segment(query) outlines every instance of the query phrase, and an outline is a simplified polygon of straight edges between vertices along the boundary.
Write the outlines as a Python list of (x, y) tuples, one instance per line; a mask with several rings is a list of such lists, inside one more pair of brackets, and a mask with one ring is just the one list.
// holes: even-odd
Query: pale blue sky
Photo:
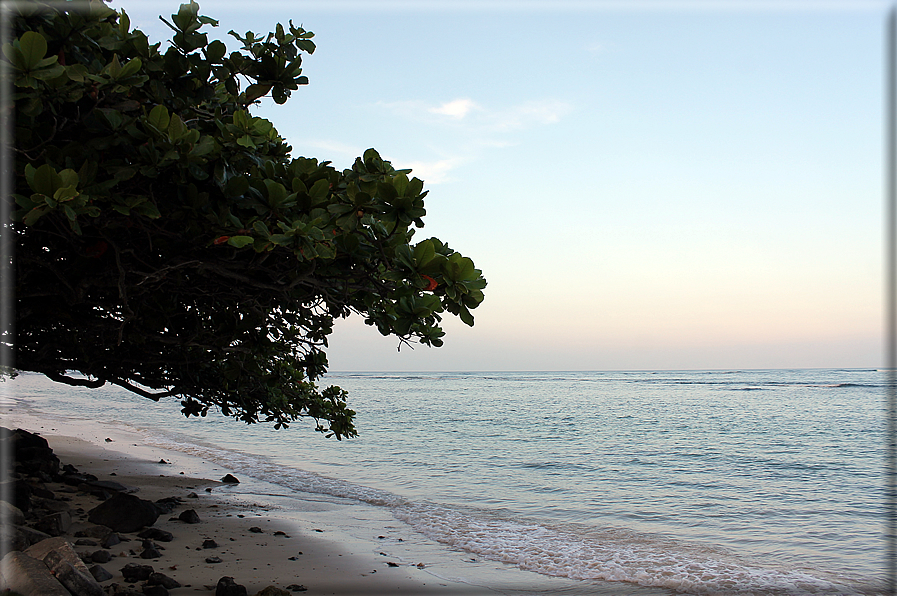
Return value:
[[(570, 370), (825, 367), (874, 367), (883, 365), (883, 99), (885, 2), (568, 2), (301, 2), (205, 0), (200, 13), (221, 20), (211, 34), (224, 39), (229, 29), (265, 33), (290, 19), (316, 34), (317, 51), (303, 63), (311, 85), (297, 91), (285, 106), (266, 105), (256, 112), (272, 121), (300, 155), (314, 156), (344, 168), (370, 146), (399, 168), (410, 167), (426, 182), (428, 214), (419, 238), (437, 236), (476, 262), (490, 281), (473, 329), (449, 320), (445, 347), (396, 350), (397, 342), (352, 319), (338, 326), (328, 351), (332, 370)], [(157, 16), (176, 12), (179, 2), (114, 0), (156, 41), (168, 36)]]

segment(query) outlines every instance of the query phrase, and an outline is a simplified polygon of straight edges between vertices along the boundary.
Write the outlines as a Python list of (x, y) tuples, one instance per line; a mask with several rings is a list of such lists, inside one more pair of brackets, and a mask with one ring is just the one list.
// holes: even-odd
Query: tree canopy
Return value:
[(441, 315), (447, 312), (473, 326), (471, 311), (482, 302), (486, 281), (473, 262), (436, 238), (412, 241), (425, 216), (423, 182), (394, 167), (371, 148), (344, 171), (316, 158), (296, 157), (270, 121), (252, 115), (250, 108), (265, 96), (282, 105), (307, 79), (301, 69), (303, 55), (315, 52), (312, 33), (290, 23), (267, 34), (229, 32), (238, 48), (231, 52), (221, 40), (210, 41), (203, 27), (218, 25), (192, 1), (164, 20), (174, 32), (165, 51), (131, 26), (127, 15), (94, 1), (16, 3), (13, 9), (11, 42), (1, 48), (16, 110), (12, 221), (3, 229), (15, 237), (15, 367), (70, 384), (97, 387), (109, 382), (151, 399), (178, 397), (185, 415), (206, 415), (211, 408), (249, 423), (268, 421), (278, 429), (306, 415), (317, 421), (317, 430), (342, 438), (356, 434), (345, 390), (317, 385), (328, 366), (325, 351), (335, 320), (357, 313), (382, 334), (437, 347), (442, 345)]

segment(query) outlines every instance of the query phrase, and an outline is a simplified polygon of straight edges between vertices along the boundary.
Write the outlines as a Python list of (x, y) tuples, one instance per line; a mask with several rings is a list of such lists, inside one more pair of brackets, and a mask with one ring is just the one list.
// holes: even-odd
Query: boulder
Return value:
[(91, 574), (97, 582), (101, 583), (113, 578), (114, 576), (108, 571), (100, 565), (94, 565), (89, 568)]
[(50, 447), (46, 439), (37, 434), (20, 429), (15, 429), (10, 438), (13, 444), (13, 455), (15, 462), (15, 470), (27, 475), (35, 475), (41, 471), (51, 477), (58, 474), (60, 466), (59, 460)]
[(135, 583), (147, 580), (154, 571), (153, 567), (149, 565), (141, 565), (134, 563), (129, 563), (120, 570), (125, 581), (129, 583)]
[(161, 542), (171, 542), (173, 539), (173, 533), (156, 528), (147, 528), (136, 535), (140, 538), (160, 541)]
[(15, 526), (12, 538), (11, 550), (25, 550), (29, 547), (51, 537), (50, 535), (26, 526)]
[(232, 577), (226, 576), (219, 579), (216, 587), (215, 596), (248, 596), (245, 586), (235, 583), (234, 578)]
[(0, 501), (0, 519), (4, 525), (8, 524), (15, 525), (24, 525), (25, 521), (25, 517), (23, 512), (19, 508), (12, 504), (5, 501)]
[(89, 568), (90, 573), (99, 584), (113, 578), (114, 576), (106, 569), (99, 565), (94, 565)]
[(173, 589), (182, 586), (178, 581), (161, 573), (155, 572), (148, 577), (147, 582), (148, 585), (160, 585), (168, 589)]
[(0, 483), (0, 497), (25, 513), (31, 510), (31, 501), (32, 491), (30, 486), (25, 481), (9, 481)]
[(178, 519), (184, 522), (189, 524), (193, 524), (200, 523), (201, 520), (195, 510), (190, 509), (182, 512), (178, 517)]
[(158, 518), (158, 511), (152, 502), (141, 499), (133, 495), (122, 493), (117, 493), (88, 512), (88, 520), (92, 523), (106, 526), (117, 532), (134, 532), (146, 526), (152, 526)]
[(222, 477), (220, 482), (225, 483), (236, 484), (240, 482), (236, 477), (229, 473)]
[(7, 554), (0, 562), (0, 589), (8, 589), (14, 592), (27, 595), (54, 596), (71, 596), (70, 592), (60, 583), (43, 562), (19, 551), (14, 551)]
[(281, 588), (271, 585), (270, 585), (261, 590), (262, 591), (257, 592), (255, 596), (293, 596), (290, 592)]
[(106, 526), (100, 525), (92, 525), (78, 531), (74, 535), (77, 537), (83, 537), (96, 538), (103, 541), (112, 531), (112, 529)]
[(44, 562), (60, 583), (75, 596), (106, 596), (103, 589), (88, 570), (82, 571), (71, 565), (59, 551), (52, 551), (45, 557)]
[(60, 559), (68, 563), (80, 572), (85, 574), (89, 574), (89, 570), (80, 558), (70, 543), (63, 537), (52, 537), (31, 546), (25, 552), (29, 555), (46, 563), (48, 557), (51, 553), (55, 553)]
[(107, 563), (111, 560), (112, 556), (109, 550), (101, 549), (91, 553), (90, 558), (91, 562), (96, 563)]
[(60, 536), (66, 533), (72, 524), (72, 520), (70, 515), (66, 510), (41, 517), (33, 526), (37, 530), (45, 533), (51, 536)]

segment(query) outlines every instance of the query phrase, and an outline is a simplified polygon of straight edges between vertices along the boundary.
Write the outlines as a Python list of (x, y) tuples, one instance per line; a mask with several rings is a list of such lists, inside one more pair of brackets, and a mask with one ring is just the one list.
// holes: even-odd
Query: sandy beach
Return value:
[[(123, 442), (124, 437), (98, 443), (40, 428), (25, 428), (46, 438), (63, 465), (73, 465), (77, 470), (136, 489), (133, 494), (150, 501), (174, 497), (182, 501), (170, 514), (161, 514), (153, 527), (173, 534), (171, 542), (154, 541), (162, 556), (151, 559), (141, 558), (143, 540), (134, 533), (119, 533), (123, 541), (109, 549), (113, 558), (102, 566), (114, 576), (101, 585), (117, 584), (128, 586), (119, 569), (130, 563), (149, 565), (182, 585), (168, 591), (172, 594), (214, 594), (219, 579), (227, 575), (245, 587), (251, 596), (271, 585), (294, 594), (495, 594), (492, 590), (453, 581), (429, 573), (423, 561), (404, 561), (387, 553), (389, 543), (402, 543), (388, 528), (364, 541), (340, 531), (338, 526), (316, 527), (312, 518), (301, 522), (272, 506), (249, 501), (228, 492), (229, 485), (212, 478), (197, 478), (181, 469), (202, 466), (202, 462), (190, 462), (191, 466), (178, 466), (186, 460), (185, 455)], [(92, 526), (86, 514), (102, 501), (97, 497), (59, 483), (47, 483), (45, 487), (66, 500), (73, 522), (65, 536), (74, 544), (78, 539), (75, 534)], [(185, 509), (195, 510), (201, 522), (187, 524), (176, 516)], [(77, 553), (92, 553), (98, 546), (75, 546)]]
[[(120, 428), (71, 419), (42, 420), (28, 413), (7, 411), (1, 424), (9, 429), (21, 428), (45, 437), (62, 465), (72, 465), (80, 472), (136, 489), (133, 494), (149, 502), (173, 497), (181, 501), (171, 513), (160, 515), (152, 527), (172, 534), (171, 542), (153, 541), (161, 556), (143, 559), (144, 541), (136, 532), (118, 533), (124, 541), (108, 549), (112, 559), (101, 566), (114, 576), (100, 584), (110, 593), (111, 584), (141, 592), (144, 582), (125, 582), (120, 569), (129, 564), (147, 565), (182, 584), (168, 591), (172, 596), (214, 593), (221, 577), (231, 577), (252, 596), (272, 586), (282, 590), (265, 592), (266, 596), (287, 594), (332, 595), (424, 594), (464, 595), (629, 593), (633, 586), (616, 584), (608, 591), (608, 585), (542, 576), (451, 549), (420, 536), (381, 510), (352, 502), (338, 503), (310, 496), (301, 500), (246, 477), (237, 485), (219, 481), (230, 472), (218, 465), (178, 452), (140, 443), (140, 437)], [(78, 533), (91, 527), (87, 513), (102, 502), (99, 498), (61, 483), (46, 483), (46, 488), (66, 500), (73, 522), (64, 537), (75, 545)], [(201, 522), (186, 523), (177, 517), (184, 510), (195, 510)], [(99, 546), (74, 546), (79, 555), (99, 551)]]

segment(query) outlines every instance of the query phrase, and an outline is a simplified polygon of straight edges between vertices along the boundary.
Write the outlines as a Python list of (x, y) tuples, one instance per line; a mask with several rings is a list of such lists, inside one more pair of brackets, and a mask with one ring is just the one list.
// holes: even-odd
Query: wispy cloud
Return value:
[(462, 119), (474, 109), (481, 109), (476, 103), (471, 100), (466, 98), (461, 98), (448, 102), (436, 107), (429, 108), (428, 111), (432, 113), (444, 115), (457, 119)]
[(455, 157), (434, 161), (418, 161), (402, 162), (402, 168), (412, 168), (410, 176), (417, 177), (426, 181), (427, 185), (438, 184), (451, 181), (449, 174), (451, 170), (468, 159)]
[(468, 98), (460, 98), (434, 105), (419, 101), (381, 102), (378, 105), (389, 110), (400, 117), (437, 124), (441, 122), (455, 126), (468, 127), (479, 136), (483, 132), (494, 133), (525, 129), (531, 127), (556, 123), (572, 109), (571, 105), (565, 101), (553, 99), (533, 100), (501, 107), (486, 107)]
[(301, 145), (294, 145), (293, 155), (300, 155), (307, 151), (311, 155), (317, 155), (321, 154), (320, 160), (341, 161), (350, 160), (363, 154), (364, 148), (362, 148), (331, 140), (323, 139), (321, 140), (303, 140)]
[(557, 123), (565, 115), (571, 111), (571, 106), (566, 102), (555, 100), (538, 100), (516, 105), (507, 110), (493, 113), (491, 117), (491, 129), (497, 131), (506, 131), (522, 129), (535, 125), (545, 125)]

